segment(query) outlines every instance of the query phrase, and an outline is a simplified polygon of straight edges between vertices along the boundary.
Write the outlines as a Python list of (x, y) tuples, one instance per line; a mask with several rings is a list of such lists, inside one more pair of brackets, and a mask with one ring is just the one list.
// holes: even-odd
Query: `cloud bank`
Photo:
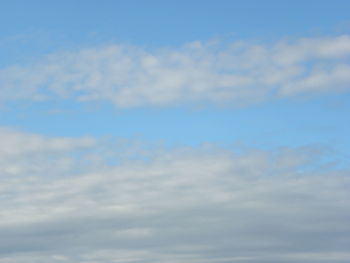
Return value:
[[(349, 171), (313, 169), (306, 169), (317, 157), (317, 150), (304, 148), (263, 151), (254, 150), (240, 153), (213, 146), (194, 148), (155, 149), (135, 152), (140, 158), (123, 158), (112, 145), (108, 151), (101, 151), (102, 141), (89, 138), (53, 138), (2, 129), (0, 133), (1, 158), (0, 189), (0, 263), (43, 262), (91, 263), (118, 262), (161, 263), (206, 262), (210, 263), (231, 262), (272, 263), (277, 262), (325, 262), (342, 263), (349, 262), (350, 227), (348, 223), (350, 218)], [(106, 160), (114, 157), (120, 161), (114, 163), (99, 161), (97, 167), (93, 160)]]
[(303, 38), (291, 40), (283, 40), (265, 44), (257, 44), (247, 41), (238, 41), (227, 44), (216, 42), (193, 42), (177, 48), (166, 48), (149, 51), (140, 47), (127, 45), (112, 45), (80, 50), (75, 52), (52, 54), (45, 58), (27, 66), (19, 65), (0, 69), (0, 89), (2, 103), (24, 99), (35, 101), (65, 99), (81, 101), (107, 101), (120, 108), (126, 108), (148, 106), (169, 106), (181, 104), (207, 104), (239, 106), (262, 101), (307, 95), (312, 96), (323, 94), (349, 92), (350, 82), (350, 35), (341, 36), (313, 38)]

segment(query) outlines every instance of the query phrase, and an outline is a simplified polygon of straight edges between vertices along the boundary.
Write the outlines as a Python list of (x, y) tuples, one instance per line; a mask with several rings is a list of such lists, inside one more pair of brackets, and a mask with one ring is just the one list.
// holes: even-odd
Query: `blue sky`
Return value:
[[(127, 1), (104, 1), (97, 5), (95, 1), (58, 1), (54, 2), (36, 1), (4, 1), (1, 16), (2, 64), (8, 66), (31, 63), (50, 53), (72, 51), (82, 48), (113, 44), (128, 44), (145, 48), (149, 50), (170, 47), (176, 47), (192, 41), (209, 41), (214, 38), (226, 42), (232, 42), (243, 39), (257, 43), (267, 43), (286, 38), (335, 36), (346, 34), (349, 30), (347, 8), (350, 4), (346, 1), (310, 1), (306, 3), (302, 1), (221, 1), (217, 3), (213, 1)], [(1, 117), (3, 125), (16, 126), (25, 130), (54, 135), (77, 136), (81, 134), (125, 136), (129, 137), (140, 136), (145, 139), (161, 139), (171, 143), (197, 144), (208, 141), (223, 141), (231, 143), (237, 140), (259, 143), (278, 143), (282, 146), (286, 145), (316, 143), (328, 143), (333, 140), (341, 140), (349, 146), (346, 137), (350, 127), (343, 121), (348, 111), (349, 100), (344, 95), (328, 94), (328, 98), (316, 96), (311, 98), (284, 102), (263, 103), (249, 107), (232, 108), (228, 107), (223, 109), (206, 105), (200, 109), (193, 107), (168, 107), (158, 108), (146, 107), (121, 111), (110, 105), (93, 105), (86, 102), (82, 105), (67, 101), (53, 104), (47, 103), (31, 104), (20, 102), (18, 106), (9, 108)], [(57, 114), (49, 114), (53, 107), (67, 108), (67, 113)], [(275, 134), (273, 140), (267, 141), (265, 133)], [(312, 129), (327, 128), (314, 135)]]
[[(0, 5), (0, 172), (3, 180), (0, 186), (0, 204), (5, 218), (0, 220), (0, 262), (55, 262), (167, 262), (171, 263), (196, 262), (301, 262), (306, 257), (312, 262), (348, 262), (350, 257), (345, 244), (350, 238), (347, 222), (350, 216), (345, 208), (350, 202), (345, 186), (349, 186), (350, 130), (350, 2), (338, 0), (280, 1), (196, 1), (120, 1), (102, 0), (46, 1), (2, 0)], [(261, 218), (261, 222), (251, 219), (246, 224), (245, 217)], [(217, 244), (210, 240), (210, 236), (218, 237)], [(313, 227), (310, 218), (321, 223)], [(282, 235), (284, 228), (293, 238)], [(293, 214), (282, 207), (292, 207)], [(85, 222), (93, 228), (86, 231)], [(289, 222), (287, 218), (293, 218), (297, 224)]]
[(348, 11), (349, 5), (348, 1), (298, 1), (227, 1), (223, 0), (218, 3), (213, 1), (110, 1), (106, 0), (97, 5), (95, 1), (36, 1), (2, 1), (0, 35), (3, 48), (1, 48), (2, 64), (25, 60), (29, 57), (59, 50), (71, 49), (99, 44), (111, 43), (129, 43), (154, 48), (165, 46), (181, 45), (186, 42), (211, 39), (216, 37), (246, 39), (263, 39), (269, 41), (286, 37), (303, 37), (313, 35), (333, 35), (349, 32)]

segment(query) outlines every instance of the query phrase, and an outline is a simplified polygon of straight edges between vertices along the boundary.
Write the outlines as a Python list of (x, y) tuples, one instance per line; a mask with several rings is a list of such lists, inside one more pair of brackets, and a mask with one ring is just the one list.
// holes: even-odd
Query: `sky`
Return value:
[(350, 2), (343, 0), (275, 1), (151, 0), (147, 1), (77, 0), (72, 1), (16, 0), (0, 0), (0, 263), (44, 262), (87, 263), (133, 262), (138, 263), (215, 263), (226, 262), (269, 263), (344, 263), (350, 261), (350, 210), (350, 139), (350, 14)]

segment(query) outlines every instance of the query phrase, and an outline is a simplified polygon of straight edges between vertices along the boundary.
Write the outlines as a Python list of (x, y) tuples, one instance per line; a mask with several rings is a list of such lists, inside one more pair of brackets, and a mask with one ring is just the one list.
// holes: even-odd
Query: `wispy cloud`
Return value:
[(221, 105), (241, 105), (292, 96), (348, 92), (350, 81), (350, 67), (349, 63), (350, 49), (350, 37), (346, 35), (336, 37), (308, 38), (284, 40), (266, 44), (258, 44), (245, 41), (238, 41), (228, 44), (213, 41), (205, 43), (195, 42), (176, 48), (160, 49), (149, 51), (137, 46), (119, 45), (111, 45), (71, 52), (52, 54), (36, 63), (24, 66), (20, 65), (2, 69), (0, 73), (1, 102), (23, 99), (37, 100), (72, 99), (80, 101), (108, 101), (118, 107), (126, 108), (144, 106), (166, 106), (180, 104), (192, 104), (211, 103)]
[[(273, 152), (255, 150), (242, 153), (238, 153), (213, 146), (195, 148), (155, 149), (147, 154), (141, 151), (134, 153), (145, 157), (131, 160), (121, 158), (120, 153), (111, 146), (109, 151), (99, 151), (101, 142), (87, 138), (53, 138), (5, 130), (0, 133), (2, 163), (0, 197), (0, 262), (17, 262), (164, 262), (294, 262), (306, 259), (310, 262), (319, 262), (325, 259), (335, 262), (347, 262), (350, 258), (348, 251), (349, 238), (350, 200), (348, 188), (350, 182), (346, 171), (324, 171), (316, 169), (307, 171), (303, 168), (315, 159), (318, 151), (311, 149), (289, 149)], [(102, 159), (110, 159), (115, 150), (115, 159), (122, 160), (117, 164), (104, 163), (97, 168), (91, 161), (91, 151)], [(65, 168), (60, 167), (60, 160), (70, 164)], [(3, 170), (9, 165), (21, 169)], [(41, 169), (32, 170), (33, 163)], [(12, 150), (23, 146), (23, 150)], [(79, 153), (79, 161), (74, 155)]]

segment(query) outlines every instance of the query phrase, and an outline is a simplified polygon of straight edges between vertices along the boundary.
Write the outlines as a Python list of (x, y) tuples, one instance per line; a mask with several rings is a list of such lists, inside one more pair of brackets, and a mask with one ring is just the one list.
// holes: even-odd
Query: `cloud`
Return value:
[[(51, 171), (50, 173), (62, 172), (62, 168), (66, 173), (68, 169), (72, 169), (72, 166), (77, 159), (74, 156), (85, 150), (94, 146), (95, 141), (92, 137), (68, 138), (61, 137), (51, 138), (35, 134), (30, 134), (7, 128), (0, 128), (0, 174), (6, 174), (13, 175), (29, 173), (45, 173), (51, 169)], [(50, 168), (54, 167), (55, 169)]]
[(148, 106), (169, 106), (181, 104), (189, 104), (244, 105), (262, 101), (294, 96), (345, 92), (349, 91), (349, 75), (350, 35), (332, 37), (306, 38), (276, 41), (275, 43), (261, 44), (251, 43), (247, 41), (238, 41), (228, 44), (213, 41), (205, 43), (195, 42), (176, 48), (162, 48), (149, 51), (141, 47), (125, 45), (110, 45), (71, 52), (52, 54), (35, 63), (25, 66), (18, 65), (0, 70), (0, 88), (3, 103), (24, 99), (35, 101), (59, 99), (71, 99), (79, 101), (107, 101), (120, 108), (126, 108)]
[[(318, 149), (301, 148), (266, 151), (253, 150), (240, 153), (210, 145), (194, 148), (155, 149), (147, 152), (141, 150), (134, 153), (142, 158), (124, 159), (112, 143), (110, 151), (100, 151), (103, 141), (84, 138), (51, 138), (27, 133), (1, 131), (0, 142), (11, 139), (2, 152), (2, 168), (10, 164), (22, 168), (13, 173), (2, 170), (0, 176), (0, 263), (41, 262), (92, 262), (96, 263), (115, 262), (167, 262), (171, 263), (194, 262), (292, 262), (348, 262), (350, 258), (348, 247), (350, 236), (349, 220), (350, 216), (349, 171), (317, 168)], [(107, 161), (103, 164), (91, 162), (92, 156), (99, 155), (100, 160), (113, 158), (113, 150), (118, 161), (115, 165)], [(69, 160), (70, 166), (63, 169), (57, 164), (62, 160)], [(21, 150), (11, 151), (14, 145), (28, 147)], [(33, 161), (40, 165), (40, 170), (31, 169)], [(311, 165), (314, 169), (303, 169)]]
[(338, 65), (330, 70), (318, 69), (314, 70), (306, 77), (300, 80), (292, 81), (284, 86), (280, 91), (281, 96), (289, 96), (294, 95), (300, 93), (311, 93), (315, 91), (319, 93), (330, 92), (345, 92), (349, 89), (350, 77), (350, 65)]

